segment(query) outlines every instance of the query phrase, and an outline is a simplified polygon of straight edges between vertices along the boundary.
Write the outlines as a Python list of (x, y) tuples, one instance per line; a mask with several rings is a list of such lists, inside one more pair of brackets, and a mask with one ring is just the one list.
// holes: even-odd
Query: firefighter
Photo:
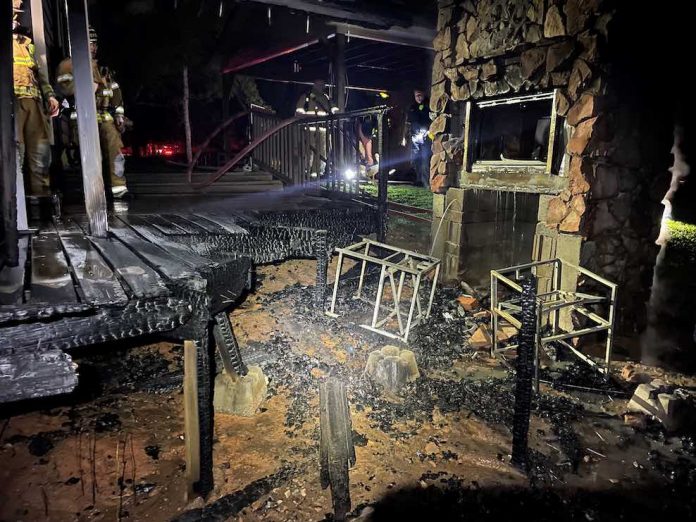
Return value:
[[(332, 101), (325, 91), (326, 87), (325, 81), (320, 78), (314, 81), (311, 89), (300, 97), (296, 105), (296, 115), (302, 115), (317, 116), (321, 117), (336, 113), (340, 110)], [(327, 144), (326, 127), (320, 123), (309, 124), (308, 131), (309, 135), (310, 155), (309, 164), (311, 177), (318, 177), (322, 175), (325, 169), (327, 152)]]
[(429, 134), (430, 121), (429, 102), (425, 95), (424, 91), (420, 89), (414, 89), (414, 102), (409, 108), (406, 117), (406, 123), (404, 131), (404, 137), (402, 141), (402, 146), (406, 146), (406, 139), (409, 138), (411, 145), (411, 162), (416, 174), (416, 182), (421, 185), (426, 187), (430, 186), (430, 171), (431, 137)]
[(50, 145), (52, 136), (50, 119), (58, 115), (60, 109), (60, 105), (48, 81), (46, 72), (41, 69), (36, 59), (34, 46), (31, 39), (21, 33), (17, 15), (22, 12), (22, 0), (13, 0), (13, 73), (14, 93), (16, 100), (16, 134), (17, 144), (18, 194), (23, 194), (22, 178), (21, 174), (26, 154), (30, 194), (37, 196), (50, 196), (49, 168), (51, 157)]
[[(126, 129), (126, 120), (121, 89), (119, 85), (115, 80), (113, 72), (106, 67), (100, 67), (96, 58), (98, 47), (96, 31), (90, 27), (89, 31), (90, 49), (92, 60), (93, 81), (95, 86), (95, 95), (100, 143), (105, 170), (109, 173), (109, 180), (113, 197), (120, 198), (127, 194), (126, 178), (124, 173), (125, 165), (125, 158), (122, 152), (123, 144), (121, 136)], [(74, 82), (71, 58), (67, 58), (59, 64), (57, 72), (57, 82), (63, 94), (67, 97), (74, 97)], [(73, 111), (71, 117), (75, 120), (77, 114)]]

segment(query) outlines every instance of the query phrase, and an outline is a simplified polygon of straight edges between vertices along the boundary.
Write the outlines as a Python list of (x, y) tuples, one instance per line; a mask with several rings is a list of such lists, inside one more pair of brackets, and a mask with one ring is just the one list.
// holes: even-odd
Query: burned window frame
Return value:
[[(565, 125), (565, 118), (559, 115), (557, 109), (560, 94), (558, 88), (551, 91), (518, 96), (476, 101), (467, 100), (464, 110), (463, 133), (464, 160), (462, 169), (466, 173), (482, 172), (487, 173), (519, 173), (556, 175), (560, 176), (564, 175), (566, 160), (565, 155), (566, 151), (560, 148), (563, 141), (560, 137)], [(487, 108), (493, 107), (505, 104), (519, 104), (527, 102), (543, 101), (550, 100), (551, 104), (548, 149), (545, 163), (534, 164), (529, 160), (520, 160), (517, 164), (501, 160), (482, 160), (474, 161), (473, 156), (481, 131), (481, 112)]]

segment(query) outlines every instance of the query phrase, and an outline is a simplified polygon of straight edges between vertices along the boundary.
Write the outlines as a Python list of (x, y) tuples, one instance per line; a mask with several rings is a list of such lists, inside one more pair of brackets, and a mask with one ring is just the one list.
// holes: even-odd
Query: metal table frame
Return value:
[[(522, 322), (514, 316), (522, 310), (516, 302), (519, 296), (506, 300), (499, 300), (499, 285), (501, 284), (521, 295), (522, 287), (519, 281), (523, 274), (529, 272), (538, 277), (540, 269), (551, 269), (550, 278), (551, 286), (550, 291), (537, 294), (537, 321), (535, 351), (535, 377), (538, 385), (538, 374), (540, 350), (545, 344), (556, 342), (561, 344), (585, 362), (593, 366), (608, 376), (612, 353), (617, 289), (617, 285), (586, 269), (556, 258), (549, 260), (534, 262), (491, 271), (491, 303), (492, 357), (504, 351), (517, 348), (517, 345), (498, 346), (498, 337), (499, 323), (501, 319), (519, 330)], [(608, 297), (561, 290), (562, 275), (564, 270), (574, 270), (592, 280), (607, 290)], [(605, 331), (607, 335), (603, 365), (577, 349), (566, 340)], [(592, 322), (591, 326), (565, 331), (560, 328), (559, 321), (560, 313), (563, 308), (582, 314)], [(600, 303), (606, 304), (606, 316), (602, 316), (587, 308)], [(542, 328), (545, 315), (552, 330), (548, 335), (542, 335)]]
[[(380, 274), (378, 288), (374, 303), (374, 309), (370, 325), (361, 323), (361, 327), (388, 337), (407, 342), (411, 327), (429, 317), (440, 270), (440, 260), (436, 258), (368, 239), (364, 240), (345, 248), (337, 248), (338, 260), (331, 304), (326, 314), (332, 317), (339, 317), (335, 312), (337, 296), (344, 259), (349, 258), (362, 262), (360, 277), (355, 298), (373, 305), (373, 302), (362, 297), (365, 275), (369, 264), (380, 266)], [(401, 301), (404, 289), (410, 282), (413, 289), (405, 324), (402, 316)], [(387, 280), (393, 296), (393, 306), (382, 305), (385, 284)], [(398, 332), (387, 330), (386, 326), (391, 318), (397, 318)], [(427, 306), (422, 306), (420, 293), (423, 288), (427, 289)], [(386, 257), (377, 257), (375, 250), (386, 251)], [(432, 282), (428, 290), (426, 281), (432, 273)], [(380, 318), (380, 312), (383, 308), (388, 312), (385, 317)]]

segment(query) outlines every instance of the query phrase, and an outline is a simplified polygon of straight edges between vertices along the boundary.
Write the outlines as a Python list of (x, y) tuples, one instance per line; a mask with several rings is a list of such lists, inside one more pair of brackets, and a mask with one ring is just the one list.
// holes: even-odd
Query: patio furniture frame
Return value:
[[(611, 362), (617, 291), (617, 285), (584, 268), (567, 262), (558, 258), (491, 270), (491, 319), (492, 341), (491, 355), (495, 356), (504, 351), (517, 348), (516, 344), (499, 347), (498, 334), (501, 319), (519, 330), (521, 322), (515, 315), (522, 311), (518, 303), (523, 288), (519, 281), (523, 273), (530, 272), (538, 278), (540, 269), (550, 269), (550, 291), (537, 293), (537, 327), (534, 358), (535, 362), (535, 381), (538, 390), (538, 378), (540, 350), (544, 345), (556, 342), (567, 348), (580, 359), (608, 375)], [(561, 289), (562, 274), (568, 270), (574, 270), (592, 280), (607, 290), (608, 297), (578, 292), (565, 291)], [(567, 340), (606, 331), (606, 341), (603, 365), (577, 349)], [(560, 328), (560, 314), (563, 309), (582, 314), (592, 322), (591, 326), (565, 331)], [(499, 300), (499, 285), (503, 285), (519, 294), (511, 299)], [(607, 306), (606, 315), (602, 316), (587, 307), (604, 302)], [(542, 335), (542, 328), (545, 316), (551, 328), (550, 334)], [(541, 279), (549, 276), (542, 274)]]
[[(335, 312), (337, 296), (344, 259), (347, 258), (362, 262), (357, 292), (354, 298), (372, 305), (373, 302), (362, 297), (365, 278), (368, 265), (372, 264), (380, 267), (379, 281), (371, 324), (360, 324), (361, 327), (385, 336), (407, 342), (412, 327), (429, 317), (440, 272), (440, 260), (436, 258), (368, 239), (365, 239), (348, 247), (335, 249), (339, 256), (337, 266), (332, 299), (329, 311), (325, 312), (328, 316), (339, 317)], [(402, 316), (401, 301), (404, 289), (410, 279), (413, 290), (405, 322)], [(382, 304), (385, 284), (387, 280), (393, 297), (393, 307)], [(388, 330), (386, 326), (391, 318), (397, 318), (398, 332)], [(420, 293), (426, 287), (427, 297), (427, 306), (422, 306)], [(428, 290), (424, 282), (433, 273), (431, 286)], [(389, 313), (380, 319), (380, 312), (384, 308)], [(377, 250), (386, 253), (385, 257), (378, 257)]]

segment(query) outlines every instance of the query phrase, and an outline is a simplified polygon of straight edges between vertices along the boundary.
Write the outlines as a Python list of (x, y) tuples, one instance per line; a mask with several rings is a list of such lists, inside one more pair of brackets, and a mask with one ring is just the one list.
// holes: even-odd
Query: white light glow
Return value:
[(352, 180), (355, 179), (356, 175), (356, 174), (355, 170), (349, 168), (344, 171), (344, 178), (348, 180)]

